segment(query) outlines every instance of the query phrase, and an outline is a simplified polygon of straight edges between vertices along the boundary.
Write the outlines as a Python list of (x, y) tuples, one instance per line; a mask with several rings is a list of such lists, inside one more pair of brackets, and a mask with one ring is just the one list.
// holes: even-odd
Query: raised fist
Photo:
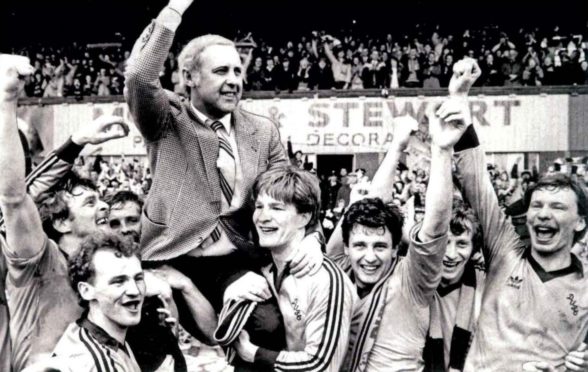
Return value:
[(468, 57), (466, 57), (454, 64), (453, 69), (453, 75), (449, 84), (449, 92), (450, 96), (467, 96), (472, 86), (482, 73), (475, 59)]
[(34, 68), (32, 67), (28, 58), (21, 56), (4, 54), (0, 54), (0, 100), (5, 101), (13, 101), (17, 99), (24, 86), (24, 78), (34, 72)]
[(393, 119), (394, 127), (393, 140), (392, 144), (398, 148), (403, 151), (407, 147), (411, 134), (412, 133), (418, 131), (418, 123), (412, 116), (408, 115), (404, 115)]
[(427, 115), (429, 120), (429, 131), (433, 144), (443, 149), (448, 149), (453, 147), (459, 140), (471, 122), (471, 115), (469, 109), (468, 103), (465, 99), (456, 97), (447, 100), (437, 109), (430, 109)]

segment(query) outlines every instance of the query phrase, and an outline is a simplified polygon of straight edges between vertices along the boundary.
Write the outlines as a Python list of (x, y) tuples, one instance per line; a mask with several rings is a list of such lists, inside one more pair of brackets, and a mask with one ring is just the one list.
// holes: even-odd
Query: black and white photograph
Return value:
[(322, 0), (242, 1), (228, 0), (4, 0), (0, 10), (0, 372), (571, 372), (588, 371), (588, 0), (561, 0), (556, 2), (435, 0), (338, 2)]

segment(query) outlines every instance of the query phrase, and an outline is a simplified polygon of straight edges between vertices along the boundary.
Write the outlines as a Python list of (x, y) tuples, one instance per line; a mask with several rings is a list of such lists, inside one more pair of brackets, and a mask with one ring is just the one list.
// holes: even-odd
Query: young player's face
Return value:
[(91, 284), (93, 289), (89, 304), (92, 313), (98, 317), (94, 320), (100, 322), (99, 326), (110, 328), (125, 329), (139, 323), (141, 316), (141, 312), (145, 291), (144, 275), (139, 259), (135, 256), (125, 257), (110, 250), (103, 250), (96, 251), (92, 261), (95, 271), (94, 279)]
[(543, 188), (534, 191), (531, 197), (529, 208), (527, 212), (527, 225), (531, 240), (533, 250), (539, 254), (546, 255), (559, 252), (563, 249), (571, 249), (575, 233), (583, 230), (585, 226), (585, 221), (583, 217), (578, 214), (577, 202), (577, 198), (574, 192), (568, 188), (559, 188), (555, 189), (547, 188)]
[(309, 218), (308, 214), (304, 214), (298, 213), (295, 206), (275, 199), (264, 193), (257, 196), (255, 204), (255, 209), (253, 215), (253, 221), (259, 236), (259, 243), (261, 247), (272, 249), (279, 249), (288, 246), (297, 237), (304, 236), (306, 226), (308, 222)]
[(457, 236), (450, 231), (449, 230), (447, 247), (443, 261), (443, 265), (442, 284), (453, 284), (459, 282), (463, 275), (465, 267), (471, 256), (473, 251), (473, 234), (471, 229), (467, 229)]
[(67, 194), (66, 202), (70, 212), (69, 221), (68, 221), (73, 235), (82, 238), (90, 234), (95, 232), (99, 229), (108, 229), (108, 205), (100, 199), (99, 195), (96, 191), (83, 187), (77, 186), (73, 188), (72, 192)]
[(391, 232), (385, 227), (372, 228), (363, 225), (355, 224), (350, 232), (348, 246), (345, 247), (345, 252), (349, 257), (351, 264), (357, 283), (360, 288), (366, 288), (374, 285), (387, 274), (393, 263), (396, 258), (397, 251), (393, 246), (393, 241)]
[(114, 232), (119, 233), (125, 236), (131, 236), (134, 242), (138, 243), (140, 238), (141, 230), (141, 210), (138, 204), (131, 201), (112, 205), (110, 210), (109, 221), (110, 227)]
[(242, 89), (242, 66), (240, 57), (237, 51), (234, 47), (225, 45), (213, 45), (205, 48), (200, 56), (200, 68), (194, 72), (192, 77), (194, 93), (197, 108), (204, 110), (204, 113), (209, 115), (215, 118), (219, 118), (233, 111), (236, 107), (241, 97)]

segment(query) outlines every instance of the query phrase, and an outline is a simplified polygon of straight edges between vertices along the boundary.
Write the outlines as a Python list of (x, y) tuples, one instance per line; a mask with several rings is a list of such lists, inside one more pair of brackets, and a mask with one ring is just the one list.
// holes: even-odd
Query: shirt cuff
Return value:
[(273, 371), (275, 363), (279, 354), (279, 352), (259, 347), (255, 355), (254, 360), (254, 364), (258, 367), (263, 368), (263, 370), (271, 370)]
[[(412, 227), (409, 233), (409, 235), (411, 246), (416, 248), (424, 252), (430, 251), (433, 246), (436, 246), (443, 242), (447, 240), (448, 236), (448, 232), (442, 234), (438, 236), (433, 237), (427, 241), (422, 241), (419, 237), (419, 232), (422, 227), (422, 222), (421, 222)], [(446, 242), (442, 244), (446, 244)]]
[(75, 160), (80, 154), (84, 147), (77, 144), (73, 142), (70, 136), (67, 141), (59, 148), (55, 152), (56, 157), (68, 163), (73, 164)]
[(480, 144), (473, 124), (470, 124), (458, 142), (454, 146), (454, 151), (457, 152), (477, 147)]

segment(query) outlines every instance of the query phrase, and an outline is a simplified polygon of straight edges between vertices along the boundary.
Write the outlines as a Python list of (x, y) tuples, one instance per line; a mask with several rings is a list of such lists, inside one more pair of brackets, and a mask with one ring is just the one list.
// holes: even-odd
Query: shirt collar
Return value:
[(103, 329), (92, 322), (87, 318), (87, 311), (76, 322), (80, 327), (86, 329), (94, 339), (95, 339), (100, 343), (116, 350), (120, 349), (127, 353), (128, 353), (126, 346), (122, 344), (112, 337)]
[[(229, 135), (231, 134), (231, 115), (230, 113), (221, 118), (216, 121), (220, 121), (223, 126)], [(203, 123), (205, 123), (210, 120), (216, 120), (214, 119), (210, 118), (203, 113), (197, 109), (196, 109), (192, 103), (190, 103), (191, 107), (193, 110), (198, 119)]]
[(273, 278), (274, 285), (277, 291), (279, 292), (282, 284), (285, 278), (291, 274), (291, 263), (290, 261), (286, 262), (286, 264), (282, 273), (283, 274), (279, 276), (277, 267), (273, 261), (272, 262), (269, 266), (269, 270), (268, 271), (272, 274)]
[(579, 259), (575, 255), (570, 253), (571, 257), (571, 264), (565, 268), (552, 271), (546, 271), (533, 257), (531, 253), (531, 248), (528, 248), (526, 252), (526, 257), (529, 263), (533, 269), (537, 274), (542, 282), (544, 282), (573, 273), (577, 273), (582, 277), (584, 276), (584, 272), (583, 265)]
[(461, 288), (462, 284), (459, 280), (458, 282), (453, 283), (446, 286), (441, 286), (440, 284), (437, 288), (437, 290), (438, 294), (442, 297), (444, 297), (452, 292), (457, 289)]

